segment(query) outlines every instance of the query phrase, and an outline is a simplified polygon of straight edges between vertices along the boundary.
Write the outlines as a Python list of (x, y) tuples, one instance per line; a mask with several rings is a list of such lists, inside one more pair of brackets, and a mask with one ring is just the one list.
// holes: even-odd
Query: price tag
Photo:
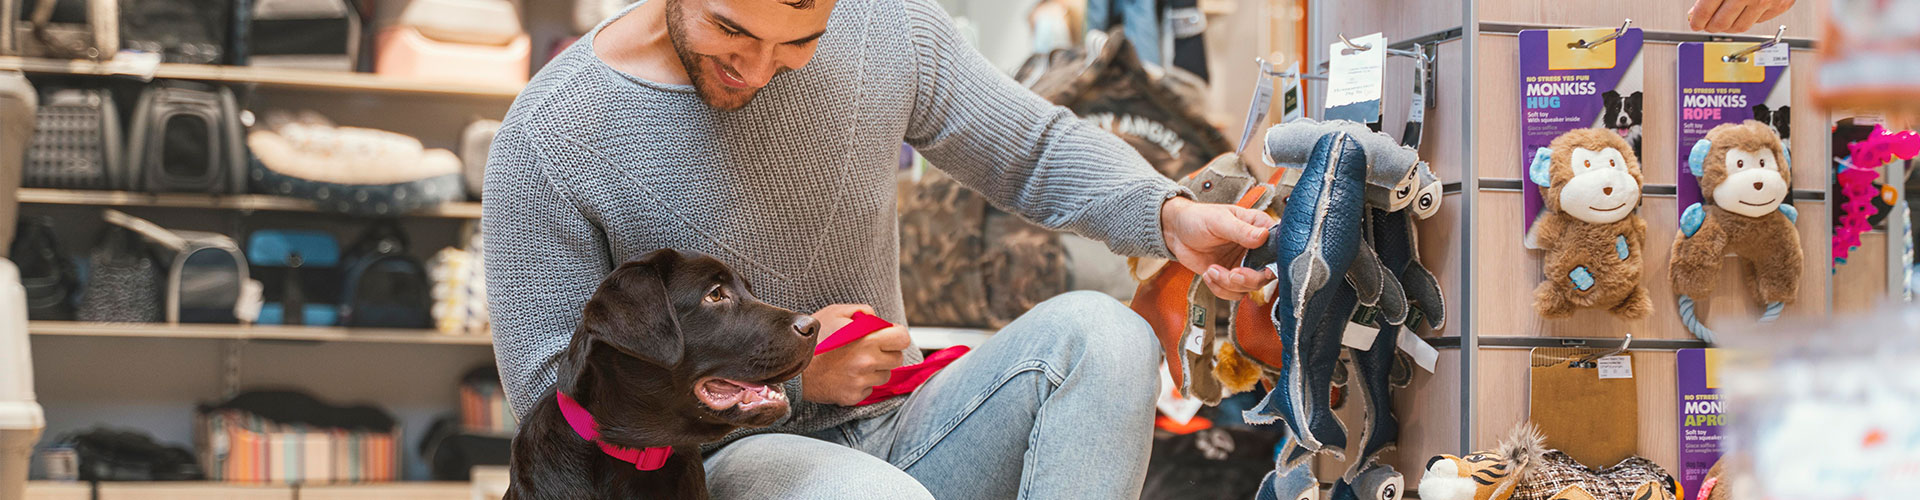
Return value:
[(1757, 66), (1765, 67), (1788, 66), (1790, 57), (1789, 52), (1789, 46), (1785, 43), (1778, 43), (1763, 49), (1753, 54), (1752, 59), (1753, 63)]
[(1599, 379), (1633, 379), (1631, 357), (1624, 355), (1615, 355), (1601, 358), (1597, 361)]
[(1429, 373), (1433, 373), (1439, 354), (1437, 350), (1425, 341), (1409, 330), (1402, 329), (1396, 343), (1400, 350), (1407, 353), (1420, 368)]
[(1330, 110), (1344, 106), (1365, 105), (1359, 112), (1371, 117), (1354, 121), (1369, 123), (1378, 120), (1378, 105), (1383, 95), (1383, 72), (1387, 41), (1383, 34), (1376, 34), (1350, 39), (1353, 44), (1364, 49), (1356, 49), (1341, 42), (1330, 44), (1329, 73), (1326, 108)]
[(1364, 351), (1369, 351), (1375, 338), (1379, 333), (1381, 329), (1371, 326), (1348, 322), (1342, 338), (1342, 344), (1347, 347)]

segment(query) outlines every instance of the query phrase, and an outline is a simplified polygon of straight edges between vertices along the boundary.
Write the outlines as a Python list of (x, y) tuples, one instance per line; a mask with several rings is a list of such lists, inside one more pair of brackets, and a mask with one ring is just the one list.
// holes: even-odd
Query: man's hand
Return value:
[[(911, 347), (911, 340), (904, 326), (894, 326), (876, 332), (832, 351), (816, 355), (802, 375), (802, 396), (805, 401), (846, 406), (851, 406), (865, 399), (875, 386), (885, 383), (889, 379), (892, 369), (902, 365), (905, 350)], [(875, 313), (869, 305), (838, 304), (826, 307), (810, 315), (821, 324), (821, 342), (851, 322), (854, 312)]]
[(1225, 300), (1238, 300), (1276, 278), (1272, 272), (1239, 267), (1239, 261), (1247, 249), (1259, 247), (1267, 241), (1269, 229), (1275, 222), (1266, 213), (1231, 205), (1198, 203), (1182, 197), (1174, 197), (1164, 203), (1161, 214), (1163, 236), (1169, 249), (1177, 261), (1200, 276), (1215, 295)]
[(1795, 4), (1795, 0), (1697, 0), (1686, 16), (1692, 30), (1722, 33), (1734, 33), (1747, 31), (1757, 23), (1767, 21), (1784, 13)]

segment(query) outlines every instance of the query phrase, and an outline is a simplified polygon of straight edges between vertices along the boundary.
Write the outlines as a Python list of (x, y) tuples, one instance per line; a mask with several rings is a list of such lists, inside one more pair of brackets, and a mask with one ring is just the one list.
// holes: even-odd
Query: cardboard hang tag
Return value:
[(1530, 419), (1546, 436), (1548, 448), (1557, 448), (1583, 464), (1614, 464), (1637, 454), (1638, 438), (1638, 401), (1636, 379), (1617, 377), (1618, 363), (1624, 361), (1630, 371), (1631, 353), (1620, 353), (1617, 361), (1608, 361), (1610, 378), (1602, 376), (1601, 363), (1590, 362), (1575, 366), (1576, 361), (1608, 354), (1609, 350), (1580, 348), (1537, 348), (1532, 350), (1530, 377)]
[(1387, 40), (1384, 34), (1377, 33), (1351, 39), (1352, 46), (1345, 42), (1335, 42), (1329, 46), (1329, 68), (1325, 118), (1331, 120), (1347, 120), (1371, 125), (1377, 130), (1382, 118), (1383, 77)]

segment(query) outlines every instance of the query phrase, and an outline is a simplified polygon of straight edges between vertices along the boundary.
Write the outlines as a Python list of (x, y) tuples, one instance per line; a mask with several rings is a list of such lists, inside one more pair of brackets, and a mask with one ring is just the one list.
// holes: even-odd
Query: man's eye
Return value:
[(729, 297), (724, 287), (718, 286), (714, 286), (707, 294), (704, 299), (707, 303), (717, 303), (727, 300)]

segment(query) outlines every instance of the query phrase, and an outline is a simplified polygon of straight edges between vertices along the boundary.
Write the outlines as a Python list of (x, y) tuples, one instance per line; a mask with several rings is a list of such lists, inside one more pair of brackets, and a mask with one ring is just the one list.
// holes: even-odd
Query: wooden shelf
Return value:
[[(491, 345), (491, 337), (484, 335), (444, 335), (431, 330), (285, 326), (269, 325), (195, 324), (121, 323), (100, 323), (65, 321), (30, 321), (28, 330), (33, 335), (56, 336), (172, 338), (187, 339), (282, 340), (333, 342), (399, 343), (458, 345)], [(916, 345), (922, 349), (933, 350), (959, 345), (977, 347), (992, 335), (991, 331), (965, 328), (915, 327), (908, 330)]]
[(428, 81), (392, 78), (366, 73), (254, 67), (166, 63), (144, 64), (132, 58), (119, 58), (103, 62), (6, 56), (0, 58), (0, 70), (17, 70), (32, 73), (107, 76), (127, 76), (142, 79), (165, 78), (258, 84), (279, 87), (312, 89), (444, 95), (510, 99), (518, 95), (522, 87), (465, 83), (454, 81)]
[(248, 326), (228, 324), (96, 323), (63, 321), (30, 321), (28, 329), (30, 334), (49, 336), (133, 337), (158, 338), (258, 340), (283, 340), (329, 342), (401, 343), (418, 344), (469, 345), (491, 345), (491, 337), (484, 335), (445, 335), (431, 330), (255, 325)]
[[(134, 192), (32, 188), (20, 188), (17, 193), (21, 203), (43, 204), (190, 208), (308, 212), (320, 212), (312, 201), (271, 195), (219, 195), (176, 193), (155, 194)], [(481, 204), (476, 202), (454, 202), (398, 215), (420, 217), (434, 217), (478, 219), (481, 215)]]

